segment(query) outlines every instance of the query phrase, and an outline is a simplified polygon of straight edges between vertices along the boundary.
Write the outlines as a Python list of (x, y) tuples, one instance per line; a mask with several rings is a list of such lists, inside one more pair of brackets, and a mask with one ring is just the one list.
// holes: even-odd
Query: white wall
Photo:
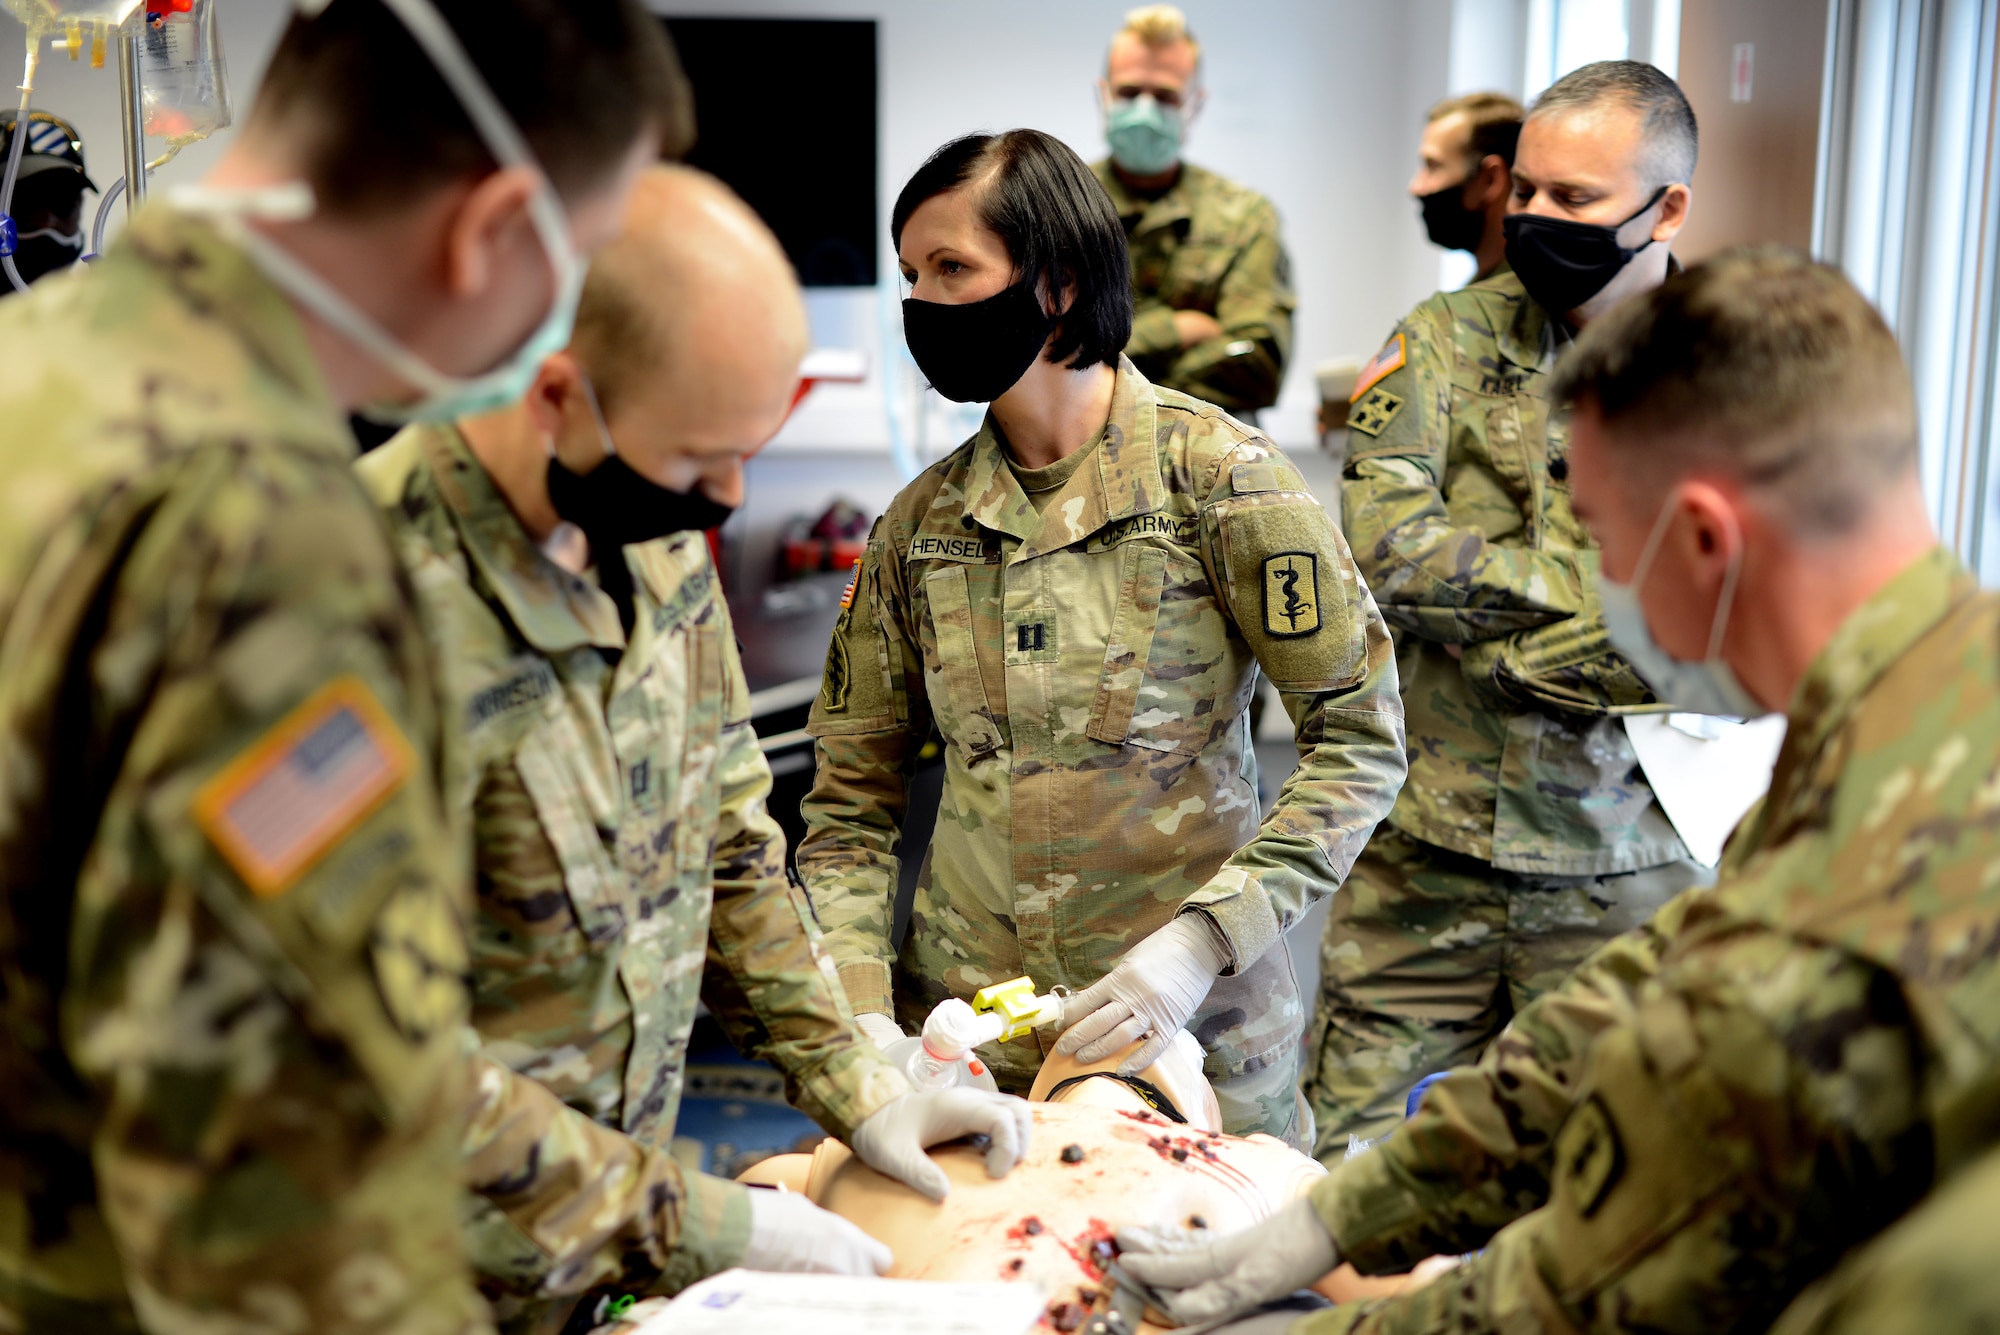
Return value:
[[(1313, 364), (1330, 357), (1372, 355), (1402, 313), (1436, 286), (1438, 253), (1426, 243), (1413, 205), (1404, 194), (1425, 107), (1449, 91), (1454, 0), (1412, 0), (1390, 5), (1354, 0), (1184, 0), (1204, 47), (1209, 104), (1190, 137), (1189, 157), (1270, 195), (1281, 213), (1299, 297), (1295, 351), (1279, 406), (1265, 425), (1287, 447), (1306, 455), (1315, 443)], [(937, 145), (966, 130), (1030, 125), (1059, 135), (1090, 159), (1104, 151), (1093, 83), (1129, 0), (1014, 0), (1001, 6), (961, 0), (651, 0), (661, 13), (867, 17), (880, 21), (881, 217), (909, 172)], [(837, 492), (878, 511), (900, 482), (888, 458), (882, 372), (899, 337), (893, 283), (880, 294), (822, 291), (810, 297), (816, 336), (824, 344), (864, 347), (876, 372), (868, 385), (819, 389), (753, 470), (751, 507), (735, 529), (745, 585), (761, 586), (780, 519), (820, 508)], [(120, 174), (116, 77), (45, 58), (36, 103), (71, 119), (85, 136), (92, 173), (106, 187)], [(286, 0), (219, 0), (238, 114), (248, 107), (271, 47), (292, 7)], [(197, 179), (221, 145), (192, 147), (155, 179), (155, 189)], [(0, 11), (0, 71), (17, 68), (21, 28)], [(771, 144), (773, 171), (782, 171), (786, 154), (811, 152), (810, 125), (795, 140)], [(931, 433), (931, 453), (939, 453), (963, 433), (961, 421)], [(894, 276), (885, 233), (883, 273)]]
[[(1295, 453), (1308, 456), (1316, 448), (1314, 363), (1333, 356), (1371, 356), (1402, 313), (1436, 287), (1437, 262), (1403, 188), (1412, 169), (1424, 108), (1447, 92), (1452, 1), (1420, 0), (1390, 5), (1352, 0), (1182, 0), (1203, 47), (1209, 101), (1189, 140), (1189, 157), (1268, 194), (1280, 210), (1299, 297), (1295, 350), (1278, 409), (1265, 415), (1266, 429)], [(1016, 0), (1001, 7), (948, 0), (651, 0), (665, 14), (876, 18), (880, 25), (880, 210), (884, 228), (894, 196), (911, 171), (938, 145), (969, 130), (1031, 126), (1056, 134), (1091, 160), (1104, 153), (1094, 82), (1129, 0)], [(755, 585), (769, 567), (777, 522), (794, 513), (815, 512), (837, 493), (878, 512), (901, 480), (883, 452), (887, 431), (882, 371), (889, 367), (893, 392), (903, 395), (894, 286), (880, 293), (814, 292), (809, 299), (819, 340), (869, 352), (871, 383), (817, 389), (771, 449), (753, 465), (750, 505), (740, 532), (740, 582)], [(925, 453), (934, 457), (963, 437), (963, 418), (945, 432), (934, 419)], [(773, 147), (774, 156), (812, 150), (804, 140)], [(883, 273), (895, 274), (885, 229)]]
[[(1310, 445), (1317, 400), (1310, 367), (1333, 355), (1372, 355), (1401, 313), (1434, 287), (1435, 261), (1402, 188), (1411, 168), (1423, 109), (1446, 90), (1452, 6), (1449, 0), (1384, 5), (1348, 0), (1186, 0), (1191, 24), (1204, 46), (1209, 104), (1190, 136), (1189, 157), (1268, 194), (1280, 210), (1300, 296), (1295, 353), (1278, 409), (1265, 422), (1282, 444)], [(882, 219), (904, 179), (938, 144), (969, 130), (1035, 126), (1061, 137), (1088, 159), (1103, 156), (1101, 125), (1093, 84), (1128, 0), (1018, 0), (1003, 6), (972, 5), (951, 0), (653, 0), (666, 13), (877, 18), (880, 28)], [(883, 437), (881, 390), (821, 392), (780, 439), (780, 447), (851, 447)], [(864, 345), (881, 368), (883, 332), (895, 330), (894, 314), (868, 295), (825, 293), (813, 297), (819, 329)], [(774, 146), (774, 153), (811, 150), (808, 142)], [(885, 273), (893, 274), (884, 235)]]

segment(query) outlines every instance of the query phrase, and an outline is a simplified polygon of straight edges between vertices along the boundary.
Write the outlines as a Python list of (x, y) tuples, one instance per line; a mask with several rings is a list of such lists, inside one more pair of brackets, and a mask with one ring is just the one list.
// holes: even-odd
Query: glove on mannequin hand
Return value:
[(1020, 1098), (977, 1089), (959, 1088), (917, 1091), (892, 1100), (859, 1123), (850, 1141), (856, 1155), (871, 1167), (906, 1184), (935, 1201), (942, 1201), (950, 1192), (948, 1175), (923, 1152), (929, 1146), (975, 1134), (990, 1138), (985, 1160), (988, 1176), (1002, 1179), (1026, 1154), (1033, 1122), (1029, 1105)]
[(1065, 1028), (1054, 1049), (1085, 1064), (1103, 1059), (1145, 1036), (1148, 1040), (1119, 1066), (1119, 1074), (1132, 1075), (1155, 1063), (1202, 1002), (1231, 957), (1218, 929), (1201, 912), (1184, 912), (1134, 946), (1104, 979), (1066, 1001), (1061, 1022)]
[(815, 1272), (867, 1277), (882, 1275), (894, 1261), (890, 1249), (844, 1218), (816, 1206), (802, 1194), (755, 1188), (750, 1190), (751, 1230), (742, 1265), (751, 1270), (790, 1272)]
[(1307, 1199), (1299, 1198), (1259, 1225), (1218, 1237), (1201, 1230), (1136, 1228), (1118, 1231), (1121, 1265), (1142, 1283), (1171, 1292), (1163, 1306), (1178, 1324), (1187, 1325), (1233, 1316), (1284, 1297), (1321, 1279), (1341, 1262), (1338, 1247)]
[(858, 1013), (855, 1017), (858, 1029), (879, 1048), (885, 1049), (906, 1036), (901, 1028), (891, 1016), (878, 1013)]

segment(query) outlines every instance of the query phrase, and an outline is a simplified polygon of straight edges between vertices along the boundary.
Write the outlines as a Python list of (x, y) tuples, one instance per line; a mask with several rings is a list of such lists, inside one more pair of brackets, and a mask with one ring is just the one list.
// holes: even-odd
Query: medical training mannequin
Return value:
[[(1201, 1074), (1200, 1047), (1183, 1031), (1159, 1061), (1130, 1080), (1115, 1075), (1129, 1049), (1087, 1065), (1056, 1053), (1045, 1063), (1029, 1096), (1036, 1125), (1028, 1152), (1006, 1180), (987, 1178), (980, 1149), (970, 1144), (934, 1148), (932, 1156), (952, 1180), (952, 1193), (938, 1204), (859, 1163), (845, 1146), (829, 1138), (811, 1154), (775, 1155), (741, 1174), (746, 1184), (791, 1190), (861, 1227), (895, 1253), (888, 1277), (949, 1282), (1027, 1282), (1041, 1285), (1048, 1298), (1044, 1326), (1073, 1331), (1109, 1304), (1103, 1262), (1115, 1254), (1111, 1236), (1127, 1221), (1145, 1219), (1222, 1232), (1264, 1219), (1308, 1191), (1326, 1172), (1317, 1162), (1270, 1135), (1223, 1136), (1214, 1092)], [(1384, 1296), (1425, 1281), (1443, 1266), (1428, 1263), (1413, 1275), (1364, 1279), (1345, 1266), (1313, 1287), (1332, 1302)], [(623, 1332), (661, 1309), (651, 1301), (630, 1310)], [(1147, 1322), (1141, 1332), (1167, 1329)]]

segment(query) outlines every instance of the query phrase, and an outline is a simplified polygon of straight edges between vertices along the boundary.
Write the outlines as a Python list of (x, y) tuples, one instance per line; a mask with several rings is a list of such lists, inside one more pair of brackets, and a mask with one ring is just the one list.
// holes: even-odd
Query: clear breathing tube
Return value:
[[(27, 25), (25, 68), (20, 92), (21, 97), (4, 173), (4, 178), (0, 178), (0, 217), (11, 218), (11, 208), (21, 160), (27, 139), (29, 109), (41, 53), (41, 45), (46, 32), (45, 25), (30, 20)], [(18, 292), (26, 292), (28, 288), (11, 253), (0, 257), (0, 267), (11, 284)]]

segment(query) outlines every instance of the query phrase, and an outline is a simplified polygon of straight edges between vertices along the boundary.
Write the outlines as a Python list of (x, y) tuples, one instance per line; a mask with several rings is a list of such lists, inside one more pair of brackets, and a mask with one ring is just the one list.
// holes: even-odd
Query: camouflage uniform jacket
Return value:
[(0, 1330), (446, 1332), (487, 1328), (457, 1217), (465, 1164), (540, 1259), (526, 1283), (549, 1288), (712, 1269), (740, 1256), (749, 1218), (741, 1187), (681, 1176), (672, 1160), (604, 1130), (496, 1066), (470, 1085), (464, 1057), (466, 862), (438, 786), (446, 731), (426, 628), (386, 527), (351, 472), (354, 446), (290, 306), (211, 226), (154, 206), (96, 266), (0, 304), (0, 1323)]
[[(1084, 987), (1104, 976), (1130, 946), (1188, 907), (1207, 911), (1228, 940), (1234, 963), (1187, 1026), (1210, 1052), (1209, 1074), (1227, 1080), (1296, 1059), (1303, 1013), (1282, 934), (1342, 880), (1403, 776), (1401, 723), (1389, 637), (1344, 545), (1292, 464), (1261, 437), (1208, 405), (1151, 385), (1124, 360), (1098, 453), (1038, 515), (1016, 481), (994, 422), (904, 490), (877, 524), (831, 646), (824, 688), (809, 720), (820, 764), (798, 859), (850, 997), (859, 1010), (891, 1010), (913, 1025), (937, 1002), (1025, 972), (1040, 986)], [(889, 938), (909, 769), (934, 726), (946, 742), (942, 804), (900, 959)], [(1261, 827), (1246, 711), (1259, 667), (1283, 693), (1302, 760)], [(1055, 1035), (1046, 1031), (1012, 1043), (992, 1060), (1003, 1086), (1028, 1084)]]
[(1716, 887), (1689, 892), (1656, 919), (1658, 958), (1650, 962), (1643, 932), (1610, 944), (1576, 980), (1522, 1012), (1517, 1046), (1435, 1086), (1407, 1127), (1314, 1188), (1314, 1205), (1357, 1266), (1377, 1270), (1491, 1240), (1481, 1257), (1415, 1294), (1310, 1320), (1307, 1330), (1760, 1328), (1805, 1283), (1909, 1206), (1933, 1180), (1938, 1112), (1993, 1069), (2000, 1047), (2000, 891), (1989, 876), (2000, 849), (2000, 605), (1940, 548), (1912, 564), (1849, 618), (1800, 683), (1771, 790), (1728, 847)]
[[(1138, 369), (1155, 383), (1242, 414), (1273, 405), (1277, 400), (1292, 342), (1292, 314), (1296, 305), (1288, 256), (1281, 241), (1277, 211), (1264, 196), (1199, 167), (1184, 163), (1175, 184), (1154, 199), (1135, 195), (1118, 179), (1108, 159), (1093, 166), (1127, 232), (1135, 298), (1133, 330), (1125, 351)], [(1213, 316), (1223, 328), (1219, 336), (1184, 349), (1171, 317), (1175, 310), (1195, 310)]]
[(1645, 780), (1619, 714), (1655, 704), (1636, 674), (1609, 649), (1595, 592), (1596, 551), (1571, 509), (1567, 487), (1567, 424), (1555, 416), (1546, 390), (1564, 334), (1507, 270), (1457, 292), (1439, 293), (1412, 311), (1366, 373), (1352, 413), (1342, 500), (1345, 533), (1398, 641), (1411, 754), (1410, 775), (1389, 821), (1412, 837), (1518, 872), (1600, 876), (1684, 859), (1686, 851)]
[(1798, 1299), (1771, 1328), (1774, 1335), (1867, 1335), (1886, 1330), (1989, 1332), (2000, 1328), (2000, 1267), (1995, 1264), (1992, 1222), (2000, 1213), (2000, 1074), (1998, 1067), (1982, 1083), (1941, 1115), (1938, 1154), (1941, 1185), (1909, 1214), (1864, 1247), (1858, 1248)]
[(478, 913), (472, 929), (472, 1018), (489, 1056), (546, 1084), (570, 1105), (655, 1147), (670, 1144), (697, 1001), (703, 997), (742, 1051), (774, 1059), (790, 1080), (792, 1100), (839, 1136), (909, 1086), (856, 1029), (803, 892), (788, 882), (783, 834), (765, 808), (772, 780), (748, 716), (748, 695), (720, 582), (700, 533), (629, 547), (637, 617), (629, 642), (613, 602), (592, 582), (559, 568), (538, 549), (454, 427), (414, 427), (360, 462), (363, 479), (404, 532), (419, 592), (447, 644), (446, 679), (465, 731), (469, 770), (459, 800), (473, 827)]

